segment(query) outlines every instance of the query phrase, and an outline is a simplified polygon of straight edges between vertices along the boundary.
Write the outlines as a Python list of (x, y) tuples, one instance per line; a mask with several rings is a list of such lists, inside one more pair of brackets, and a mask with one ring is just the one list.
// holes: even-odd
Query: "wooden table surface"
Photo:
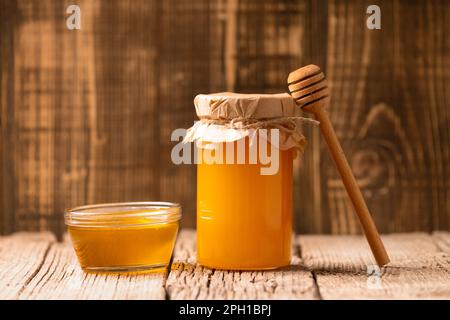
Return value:
[(79, 267), (69, 240), (59, 244), (50, 233), (18, 233), (0, 238), (0, 299), (430, 299), (450, 299), (450, 232), (394, 234), (382, 236), (393, 262), (381, 270), (381, 277), (377, 277), (377, 269), (369, 276), (368, 271), (373, 262), (363, 236), (302, 235), (295, 237), (292, 265), (281, 270), (262, 272), (233, 272), (207, 269), (197, 265), (195, 257), (195, 231), (185, 229), (180, 233), (176, 246), (171, 270), (164, 274), (138, 275), (108, 275), (86, 274)]

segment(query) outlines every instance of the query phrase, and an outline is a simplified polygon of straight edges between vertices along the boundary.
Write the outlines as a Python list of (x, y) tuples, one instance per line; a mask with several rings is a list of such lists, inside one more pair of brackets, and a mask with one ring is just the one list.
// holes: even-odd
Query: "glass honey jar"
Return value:
[[(197, 113), (200, 119), (188, 133), (189, 141), (196, 141), (197, 151), (197, 260), (199, 264), (211, 268), (237, 270), (267, 270), (289, 265), (291, 257), (292, 215), (292, 182), (293, 160), (298, 151), (302, 151), (306, 142), (303, 136), (297, 132), (293, 118), (295, 114), (295, 103), (288, 94), (266, 95), (252, 95), (227, 93), (208, 95), (198, 95), (194, 101)], [(268, 159), (263, 159), (261, 155), (266, 155)]]

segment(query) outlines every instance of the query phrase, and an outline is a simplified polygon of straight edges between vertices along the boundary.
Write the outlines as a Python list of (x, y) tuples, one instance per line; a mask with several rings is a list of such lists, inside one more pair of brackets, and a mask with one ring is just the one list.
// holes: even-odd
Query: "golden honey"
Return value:
[[(290, 264), (291, 239), (292, 191), (292, 167), (293, 155), (291, 150), (279, 151), (279, 171), (273, 175), (261, 175), (261, 163), (249, 164), (214, 164), (198, 163), (197, 170), (197, 256), (199, 264), (212, 268), (248, 270), (263, 269), (272, 269)], [(205, 150), (200, 148), (198, 157), (204, 157)], [(248, 139), (246, 145), (246, 159), (248, 159)], [(234, 148), (237, 148), (237, 142), (234, 142)], [(226, 147), (223, 155), (226, 157)]]
[(76, 208), (66, 213), (66, 224), (79, 262), (84, 271), (103, 272), (126, 272), (163, 271), (168, 266), (177, 234), (180, 216), (180, 206), (164, 203), (128, 203), (126, 204), (117, 204), (90, 206)]

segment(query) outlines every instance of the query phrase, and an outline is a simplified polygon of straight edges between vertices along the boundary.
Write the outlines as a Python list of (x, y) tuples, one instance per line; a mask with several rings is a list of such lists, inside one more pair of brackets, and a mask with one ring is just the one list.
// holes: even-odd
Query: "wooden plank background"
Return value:
[[(290, 71), (302, 65), (316, 62), (326, 73), (332, 90), (331, 117), (376, 222), (382, 232), (450, 230), (450, 136), (449, 113), (450, 90), (450, 0), (421, 1), (399, 0), (391, 1), (257, 0), (150, 0), (79, 0), (82, 30), (68, 31), (65, 26), (65, 10), (72, 0), (0, 0), (0, 93), (1, 115), (0, 163), (1, 168), (0, 231), (5, 234), (19, 230), (50, 230), (61, 236), (64, 230), (63, 215), (64, 208), (89, 203), (142, 200), (161, 200), (181, 202), (184, 212), (183, 226), (195, 227), (195, 166), (174, 166), (170, 161), (172, 129), (189, 127), (195, 119), (192, 101), (195, 94), (222, 91), (273, 93), (286, 91), (285, 78)], [(309, 146), (303, 158), (295, 161), (295, 224), (297, 233), (360, 233), (359, 227), (345, 192), (317, 129), (305, 127)], [(382, 30), (366, 29), (366, 9), (371, 3), (381, 6)]]

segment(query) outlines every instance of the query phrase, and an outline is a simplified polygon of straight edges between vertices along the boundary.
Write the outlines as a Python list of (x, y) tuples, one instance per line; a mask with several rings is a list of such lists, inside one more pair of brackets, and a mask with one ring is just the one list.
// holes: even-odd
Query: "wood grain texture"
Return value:
[(445, 232), (439, 231), (441, 232), (433, 232), (433, 239), (436, 244), (439, 248), (441, 250), (446, 253), (450, 254), (450, 232)]
[[(320, 147), (323, 142), (318, 128), (314, 126), (302, 125), (301, 129), (306, 137), (308, 142), (307, 148), (303, 156), (294, 161), (294, 225), (296, 233), (309, 233), (311, 232), (322, 233), (328, 230), (329, 220), (329, 216), (322, 212), (324, 196), (321, 185), (321, 158), (322, 156)], [(302, 36), (302, 41), (298, 45), (302, 53), (293, 63), (290, 69), (286, 71), (285, 80), (289, 72), (290, 72), (301, 66), (313, 63), (321, 67), (322, 71), (326, 73), (326, 69), (328, 26), (328, 7), (327, 0), (312, 0), (305, 3), (305, 11), (299, 19), (303, 23), (300, 28), (300, 32)], [(298, 114), (307, 117), (312, 117), (311, 114), (303, 113), (300, 109)]]
[(89, 67), (93, 62), (90, 55), (89, 45), (92, 32), (92, 15), (95, 11), (90, 2), (79, 1), (86, 9), (83, 15), (85, 32), (71, 32), (65, 28), (65, 18), (62, 14), (69, 1), (41, 2), (25, 1), (2, 1), (0, 5), (9, 7), (10, 15), (1, 21), (8, 27), (2, 30), (11, 41), (8, 53), (2, 56), (2, 65), (9, 67), (8, 77), (3, 77), (2, 86), (3, 94), (10, 96), (7, 104), (2, 104), (2, 127), (5, 133), (2, 137), (7, 157), (13, 160), (13, 165), (8, 165), (8, 159), (4, 164), (4, 200), (3, 216), (12, 214), (11, 224), (5, 228), (11, 230), (53, 230), (60, 238), (63, 232), (62, 213), (65, 208), (77, 204), (86, 202), (87, 156), (89, 131), (86, 126), (87, 102), (92, 92), (88, 82)]
[(275, 271), (259, 272), (236, 272), (207, 269), (197, 265), (195, 257), (195, 231), (187, 229), (181, 232), (175, 248), (174, 261), (169, 275), (163, 274), (131, 275), (114, 275), (86, 274), (80, 269), (67, 235), (64, 243), (58, 243), (50, 233), (20, 233), (0, 238), (0, 299), (279, 299), (450, 299), (450, 232), (436, 232), (431, 235), (423, 233), (394, 234), (383, 236), (392, 260), (391, 264), (380, 270), (381, 278), (368, 273), (368, 267), (374, 263), (363, 236), (300, 235), (296, 237), (297, 243), (291, 267)]
[(286, 299), (314, 299), (318, 297), (312, 274), (301, 267), (299, 256), (294, 253), (291, 267), (275, 271), (258, 272), (242, 271), (227, 271), (208, 269), (198, 265), (195, 258), (195, 232), (190, 230), (183, 230), (180, 235), (176, 244), (173, 264), (166, 285), (169, 298), (174, 300), (185, 299)]
[[(360, 236), (343, 236), (339, 237), (319, 235), (315, 236), (299, 236), (299, 242), (305, 266), (315, 274), (321, 298), (326, 299), (450, 299), (450, 256), (448, 252), (443, 252), (435, 243), (430, 235), (422, 233), (414, 234), (396, 234), (383, 236), (383, 240), (391, 258), (391, 263), (380, 270), (380, 277), (373, 273), (375, 264), (364, 238)], [(448, 232), (442, 236), (448, 237)]]
[(165, 274), (130, 275), (98, 274), (88, 274), (82, 271), (78, 263), (72, 246), (68, 240), (63, 243), (53, 243), (38, 270), (16, 298), (21, 299), (51, 299), (110, 300), (120, 300), (124, 299), (128, 300), (137, 299), (142, 300), (155, 299), (160, 300), (165, 298), (164, 284), (166, 276)]
[[(0, 141), (1, 191), (0, 231), (4, 234), (19, 230), (52, 230), (60, 239), (64, 231), (62, 211), (68, 207), (89, 203), (142, 200), (180, 201), (184, 209), (183, 226), (195, 227), (195, 166), (175, 166), (170, 159), (172, 129), (189, 127), (196, 118), (192, 102), (195, 94), (222, 91), (271, 93), (286, 91), (286, 76), (301, 65), (316, 63), (325, 72), (332, 94), (330, 109), (331, 120), (380, 232), (450, 230), (450, 120), (449, 116), (450, 50), (450, 1), (380, 0), (376, 2), (382, 10), (382, 30), (367, 30), (366, 24), (368, 0), (268, 0), (161, 1), (155, 0), (78, 0), (82, 13), (82, 31), (68, 31), (65, 26), (65, 9), (72, 1), (0, 0), (0, 74), (1, 134)], [(305, 155), (294, 162), (294, 226), (298, 233), (358, 234), (360, 229), (350, 202), (317, 128), (304, 125), (303, 129), (309, 142)]]
[[(378, 1), (382, 11), (382, 30), (368, 30), (365, 26), (366, 16), (361, 14), (372, 1), (329, 1), (328, 9), (329, 17), (327, 76), (332, 93), (330, 115), (353, 170), (362, 189), (376, 223), (383, 232), (413, 231), (418, 230), (430, 231), (438, 227), (447, 230), (449, 226), (448, 182), (450, 173), (448, 165), (449, 126), (448, 109), (448, 90), (444, 90), (450, 78), (448, 34), (450, 25), (444, 22), (450, 13), (450, 1), (427, 2), (391, 1)], [(323, 213), (329, 215), (329, 233), (358, 233), (359, 228), (342, 185), (328, 157), (324, 155), (321, 167), (326, 207)]]
[(14, 31), (15, 25), (11, 21), (15, 21), (17, 12), (14, 2), (0, 2), (0, 82), (0, 124), (1, 128), (0, 139), (0, 170), (1, 174), (0, 191), (0, 203), (1, 207), (0, 214), (0, 230), (1, 234), (8, 234), (14, 231), (15, 227), (15, 177), (12, 173), (15, 171), (14, 150), (15, 145), (13, 137), (14, 99), (13, 92), (10, 88), (10, 83), (14, 83), (14, 55), (12, 52), (14, 49)]
[(51, 246), (55, 240), (53, 236), (49, 233), (41, 233), (37, 234), (29, 233), (16, 233), (13, 235), (0, 237), (0, 299), (17, 299), (29, 284), (34, 279), (36, 274), (41, 270), (43, 262), (47, 255)]

